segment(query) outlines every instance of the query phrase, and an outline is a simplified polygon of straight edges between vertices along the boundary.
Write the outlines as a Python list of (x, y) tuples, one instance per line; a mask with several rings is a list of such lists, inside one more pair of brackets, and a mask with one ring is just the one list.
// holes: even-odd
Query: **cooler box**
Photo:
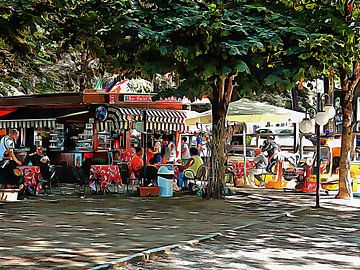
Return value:
[(160, 187), (159, 197), (172, 197), (173, 195), (173, 186), (174, 170), (172, 167), (168, 166), (161, 166), (158, 171), (158, 175), (157, 179), (158, 187)]
[(0, 201), (17, 201), (18, 197), (18, 192), (21, 190), (17, 189), (0, 189)]

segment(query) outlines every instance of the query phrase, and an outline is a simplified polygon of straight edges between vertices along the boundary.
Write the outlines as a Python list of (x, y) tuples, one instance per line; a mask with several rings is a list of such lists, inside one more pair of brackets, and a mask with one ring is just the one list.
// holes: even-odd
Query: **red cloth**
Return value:
[[(234, 173), (236, 179), (237, 178), (243, 178), (244, 176), (244, 163), (239, 161), (235, 161), (230, 165), (232, 165), (232, 169)], [(256, 167), (256, 165), (254, 161), (251, 161), (247, 160), (246, 165), (246, 175), (248, 176), (250, 172), (250, 169), (252, 169)]]
[[(90, 175), (89, 179), (92, 180), (100, 180), (101, 182), (101, 189), (104, 190), (108, 184), (109, 184), (113, 181), (114, 181), (120, 186), (122, 186), (122, 181), (119, 169), (120, 168), (116, 165), (92, 165), (90, 168)], [(91, 188), (92, 184), (92, 183), (88, 184)]]
[(30, 186), (34, 188), (35, 188), (38, 193), (42, 192), (42, 185), (38, 182), (40, 181), (42, 177), (40, 171), (40, 167), (38, 166), (17, 166), (17, 168), (21, 170), (25, 179), (25, 186), (31, 185)]
[(121, 158), (123, 162), (130, 162), (135, 153), (135, 150), (133, 149), (130, 149), (126, 150), (121, 150)]

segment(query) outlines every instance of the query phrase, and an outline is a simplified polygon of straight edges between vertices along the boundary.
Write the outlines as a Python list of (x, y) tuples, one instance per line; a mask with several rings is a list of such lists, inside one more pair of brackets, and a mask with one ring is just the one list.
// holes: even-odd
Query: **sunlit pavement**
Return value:
[[(360, 199), (346, 200), (337, 200), (327, 197), (321, 197), (322, 208), (318, 209), (314, 208), (288, 215), (273, 221), (265, 221), (257, 225), (234, 231), (227, 232), (223, 236), (194, 246), (184, 245), (168, 254), (153, 261), (136, 265), (128, 265), (120, 269), (145, 269), (149, 270), (160, 269), (248, 269), (278, 269), (283, 270), (317, 269), (321, 270), (328, 269), (360, 269)], [(263, 195), (269, 196), (269, 192), (265, 191)], [(274, 198), (280, 194), (273, 192)]]
[[(310, 249), (322, 248), (321, 241), (324, 241), (323, 253), (314, 252), (322, 261), (331, 249), (332, 261), (338, 253), (338, 260), (344, 261), (352, 254), (358, 257), (359, 241), (359, 208), (347, 208), (348, 212), (329, 209), (295, 213), (295, 217), (283, 218), (276, 221), (262, 223), (265, 219), (278, 216), (283, 213), (314, 205), (314, 197), (273, 191), (257, 190), (246, 190), (241, 194), (227, 197), (225, 201), (204, 200), (194, 196), (187, 195), (170, 198), (144, 198), (113, 195), (97, 195), (82, 199), (72, 195), (36, 198), (14, 203), (5, 203), (0, 206), (0, 228), (2, 236), (0, 240), (0, 269), (87, 269), (146, 249), (189, 240), (214, 232), (220, 232), (227, 236), (213, 242), (177, 250), (163, 260), (157, 260), (155, 264), (148, 264), (149, 269), (190, 269), (195, 263), (199, 269), (208, 268), (223, 264), (222, 268), (232, 269), (241, 268), (251, 269), (274, 268), (277, 264), (289, 266), (301, 267), (300, 262), (308, 263), (311, 257)], [(231, 232), (232, 228), (251, 223), (260, 223), (238, 232)], [(322, 198), (322, 202), (330, 207), (340, 208), (328, 198)], [(346, 251), (340, 244), (348, 244)], [(337, 238), (343, 233), (348, 237)], [(136, 269), (143, 266), (128, 266)]]

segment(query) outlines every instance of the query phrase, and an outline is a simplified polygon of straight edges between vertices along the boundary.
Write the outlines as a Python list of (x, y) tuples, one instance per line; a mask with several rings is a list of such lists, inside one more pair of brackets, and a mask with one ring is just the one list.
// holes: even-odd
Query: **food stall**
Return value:
[[(0, 97), (0, 133), (3, 137), (10, 129), (17, 128), (20, 132), (20, 136), (16, 144), (16, 154), (21, 160), (26, 155), (32, 145), (41, 145), (53, 164), (65, 164), (67, 168), (72, 165), (81, 166), (88, 159), (92, 159), (99, 163), (108, 163), (111, 158), (116, 158), (116, 154), (122, 149), (126, 150), (134, 146), (144, 146), (144, 135), (148, 141), (154, 139), (153, 134), (172, 134), (176, 141), (176, 145), (180, 146), (180, 133), (186, 132), (185, 119), (187, 115), (187, 111), (183, 109), (182, 101), (174, 98), (153, 101), (150, 94), (142, 94), (100, 93), (89, 90), (82, 93), (63, 93), (10, 97)], [(144, 115), (146, 115), (146, 130), (143, 129), (144, 123)], [(67, 176), (71, 176), (70, 170)]]

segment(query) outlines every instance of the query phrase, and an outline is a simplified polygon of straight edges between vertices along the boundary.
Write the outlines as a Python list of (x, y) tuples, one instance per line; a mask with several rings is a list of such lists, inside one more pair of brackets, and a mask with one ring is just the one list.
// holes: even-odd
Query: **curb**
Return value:
[[(96, 270), (111, 269), (115, 267), (119, 267), (124, 266), (127, 264), (134, 264), (142, 261), (146, 261), (151, 259), (159, 255), (167, 253), (171, 251), (184, 245), (189, 245), (193, 246), (209, 240), (219, 237), (224, 236), (224, 234), (219, 232), (211, 233), (201, 237), (191, 240), (181, 242), (177, 244), (168, 245), (149, 249), (144, 251), (140, 253), (136, 253), (113, 261), (108, 263), (103, 264), (89, 269), (90, 270)], [(235, 227), (224, 232), (228, 232), (236, 231), (266, 222), (272, 221), (300, 212), (311, 209), (311, 207), (302, 207), (302, 208), (280, 214), (270, 218), (265, 219), (259, 222), (254, 222), (247, 224)]]

